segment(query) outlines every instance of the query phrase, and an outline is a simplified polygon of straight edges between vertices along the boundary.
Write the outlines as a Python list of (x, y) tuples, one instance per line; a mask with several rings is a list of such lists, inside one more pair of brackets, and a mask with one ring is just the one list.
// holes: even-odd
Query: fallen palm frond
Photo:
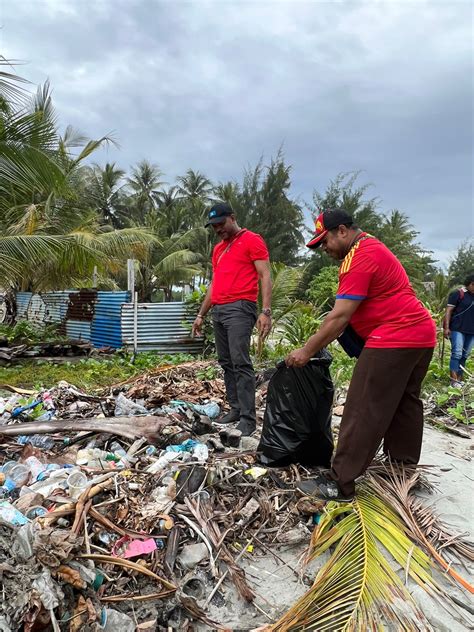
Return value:
[(420, 469), (406, 468), (397, 469), (393, 464), (389, 466), (381, 466), (382, 470), (375, 468), (369, 473), (370, 483), (374, 490), (389, 503), (405, 523), (411, 535), (423, 546), (442, 568), (446, 572), (465, 589), (474, 594), (474, 587), (465, 580), (459, 574), (451, 565), (451, 561), (444, 559), (442, 553), (449, 549), (470, 561), (474, 561), (474, 544), (466, 539), (460, 534), (450, 532), (429, 507), (424, 504), (422, 500), (411, 493), (415, 486), (419, 484), (421, 473)]
[(160, 583), (169, 591), (176, 591), (176, 586), (164, 578), (158, 575), (147, 568), (139, 564), (126, 559), (117, 558), (109, 555), (93, 554), (85, 554), (77, 556), (81, 559), (86, 559), (96, 561), (94, 562), (120, 566), (132, 571), (136, 571), (153, 579)]
[(360, 489), (353, 503), (345, 505), (332, 502), (327, 505), (325, 514), (313, 534), (308, 561), (322, 554), (332, 546), (336, 547), (332, 556), (319, 572), (311, 589), (275, 624), (269, 629), (280, 632), (306, 630), (328, 631), (385, 630), (387, 625), (394, 624), (398, 630), (430, 630), (431, 626), (412, 598), (404, 583), (393, 569), (384, 554), (383, 548), (402, 566), (409, 577), (433, 596), (443, 597), (443, 593), (431, 576), (431, 563), (429, 557), (409, 539), (403, 524), (395, 511), (365, 483)]

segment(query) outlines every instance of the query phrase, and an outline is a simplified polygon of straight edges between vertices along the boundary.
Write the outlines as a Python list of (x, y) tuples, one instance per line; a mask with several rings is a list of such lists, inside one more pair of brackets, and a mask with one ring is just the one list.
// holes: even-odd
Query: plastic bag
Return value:
[(143, 406), (129, 399), (121, 392), (118, 395), (115, 400), (115, 416), (132, 416), (140, 414), (148, 414), (148, 410)]
[(332, 358), (328, 352), (323, 350), (305, 366), (300, 368), (287, 368), (284, 363), (280, 363), (271, 379), (268, 387), (266, 407), (261, 438), (257, 450), (260, 454), (260, 462), (266, 466), (283, 466), (296, 462), (309, 465), (329, 467), (333, 450), (333, 443), (331, 427), (331, 410), (334, 394), (334, 388), (329, 369)]

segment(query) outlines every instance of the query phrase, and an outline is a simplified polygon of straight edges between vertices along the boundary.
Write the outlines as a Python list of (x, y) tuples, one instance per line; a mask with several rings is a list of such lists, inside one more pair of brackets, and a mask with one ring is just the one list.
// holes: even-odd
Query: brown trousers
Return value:
[(349, 388), (341, 424), (337, 446), (329, 476), (337, 482), (343, 494), (350, 495), (355, 492), (354, 480), (364, 473), (374, 457), (382, 440), (384, 453), (394, 459), (414, 464), (418, 463), (421, 451), (423, 428), (423, 405), (420, 399), (421, 384), (427, 372), (433, 353), (433, 348), (385, 349), (365, 348), (358, 359)]

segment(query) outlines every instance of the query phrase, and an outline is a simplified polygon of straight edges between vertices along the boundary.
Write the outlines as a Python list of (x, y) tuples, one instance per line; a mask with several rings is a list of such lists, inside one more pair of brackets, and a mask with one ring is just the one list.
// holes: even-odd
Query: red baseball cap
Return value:
[(315, 222), (315, 232), (314, 237), (305, 245), (309, 248), (313, 249), (319, 247), (322, 240), (326, 235), (329, 230), (336, 228), (341, 225), (353, 225), (353, 218), (341, 209), (335, 209), (333, 210), (328, 210), (320, 213)]

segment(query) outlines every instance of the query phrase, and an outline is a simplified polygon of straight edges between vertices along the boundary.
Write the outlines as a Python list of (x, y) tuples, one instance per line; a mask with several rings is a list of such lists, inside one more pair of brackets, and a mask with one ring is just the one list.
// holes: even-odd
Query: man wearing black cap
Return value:
[(427, 372), (436, 342), (436, 329), (433, 319), (415, 295), (403, 266), (391, 251), (379, 241), (358, 228), (348, 214), (341, 209), (322, 212), (316, 220), (316, 233), (307, 246), (311, 248), (321, 247), (329, 256), (341, 262), (339, 270), (339, 284), (334, 307), (324, 320), (320, 328), (303, 346), (287, 355), (286, 364), (290, 367), (302, 367), (321, 349), (339, 336), (349, 325), (362, 342), (362, 349), (355, 367), (345, 404), (335, 456), (330, 471), (314, 479), (301, 482), (297, 486), (300, 491), (326, 500), (351, 501), (355, 491), (355, 480), (364, 473), (375, 455), (382, 440), (384, 453), (393, 460), (413, 464), (418, 463), (421, 450), (423, 427), (423, 407), (420, 397), (421, 383)]
[[(228, 203), (218, 203), (209, 210), (207, 226), (212, 226), (214, 231), (221, 240), (214, 248), (212, 258), (213, 278), (192, 329), (194, 335), (201, 335), (203, 319), (212, 306), (213, 323), (219, 364), (223, 367), (227, 399), (231, 408), (230, 412), (218, 419), (216, 423), (225, 424), (239, 422), (237, 427), (245, 437), (252, 434), (256, 427), (255, 394), (255, 375), (250, 356), (250, 338), (255, 323), (261, 336), (265, 337), (271, 329), (271, 282), (268, 250), (261, 236), (238, 226), (233, 210)], [(258, 283), (260, 279), (262, 296), (262, 312), (257, 316)]]

